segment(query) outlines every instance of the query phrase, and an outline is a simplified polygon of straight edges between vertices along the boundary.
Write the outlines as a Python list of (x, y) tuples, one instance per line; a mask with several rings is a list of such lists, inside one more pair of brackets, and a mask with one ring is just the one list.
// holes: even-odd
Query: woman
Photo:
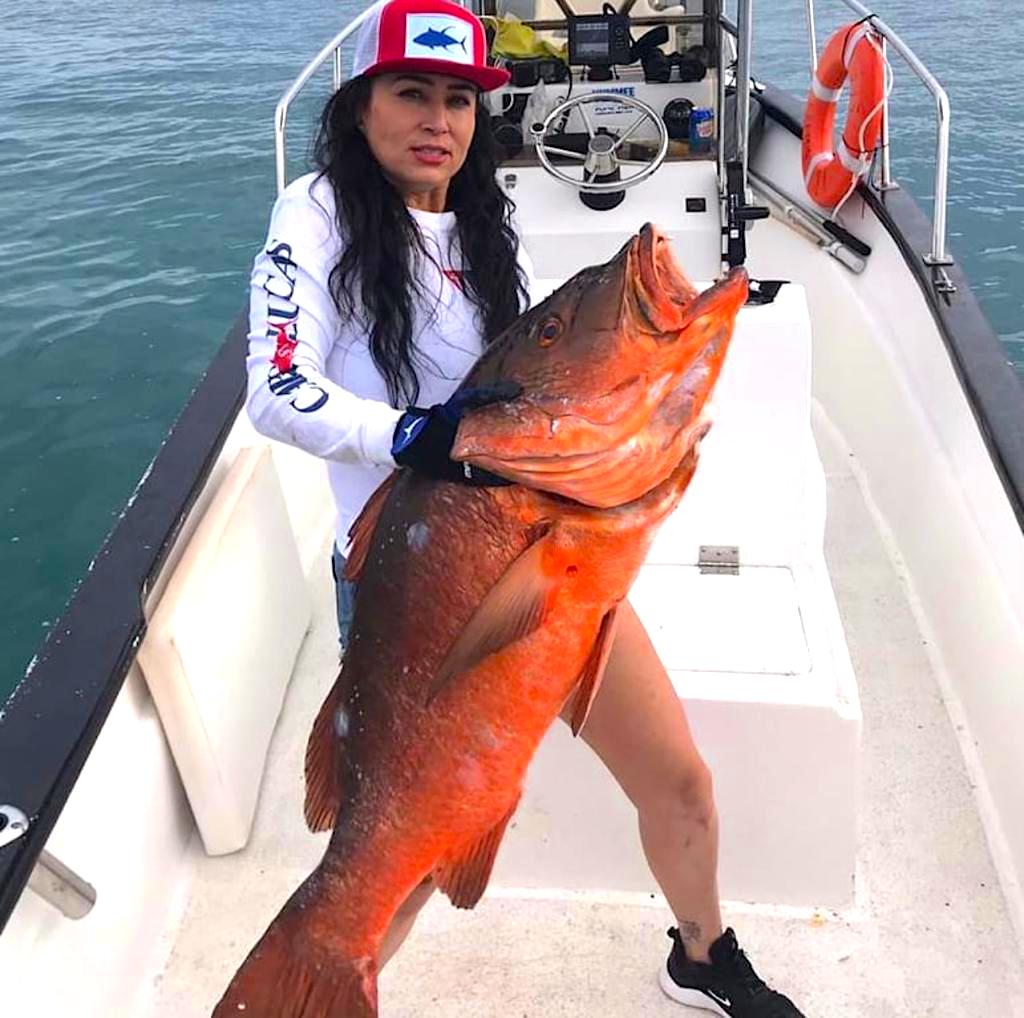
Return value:
[[(333, 564), (342, 642), (351, 619), (352, 586), (340, 578), (348, 528), (380, 481), (397, 465), (463, 484), (503, 483), (499, 479), (449, 459), (460, 410), (448, 400), (486, 342), (514, 320), (527, 303), (531, 267), (510, 223), (511, 203), (497, 186), (487, 113), (479, 94), (506, 84), (508, 74), (487, 65), (483, 27), (471, 13), (447, 0), (389, 0), (363, 25), (357, 41), (353, 78), (332, 97), (324, 111), (314, 157), (320, 172), (295, 180), (274, 206), (266, 248), (256, 259), (252, 281), (248, 411), (258, 431), (325, 458), (339, 515)], [(757, 977), (729, 929), (723, 933), (716, 886), (717, 822), (710, 775), (695, 746), (681, 705), (639, 619), (626, 603), (606, 671), (582, 737), (604, 762), (637, 808), (643, 846), (649, 864), (678, 921), (661, 986), (674, 999), (738, 1018), (800, 1018), (800, 1011)], [(429, 881), (413, 894), (396, 916), (382, 949), (381, 964), (398, 948), (431, 890)]]

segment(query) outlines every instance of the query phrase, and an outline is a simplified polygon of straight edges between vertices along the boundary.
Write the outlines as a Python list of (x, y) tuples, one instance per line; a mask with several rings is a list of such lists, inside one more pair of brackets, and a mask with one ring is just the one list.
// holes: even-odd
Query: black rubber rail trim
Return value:
[(871, 253), (871, 247), (848, 231), (833, 219), (826, 218), (822, 224), (823, 229), (836, 239), (850, 248), (859, 255), (865, 258), (869, 257)]
[[(982, 310), (964, 272), (955, 260), (944, 269), (957, 290), (953, 295), (942, 295), (933, 284), (933, 269), (924, 262), (923, 254), (931, 250), (932, 224), (904, 187), (883, 193), (861, 183), (858, 191), (894, 240), (913, 273), (926, 300), (1019, 526), (1024, 530), (1024, 387), (991, 325)], [(791, 94), (767, 84), (751, 95), (753, 100), (761, 103), (768, 117), (801, 138), (805, 105)]]
[[(119, 692), (147, 627), (141, 605), (215, 462), (242, 405), (245, 393), (246, 320), (240, 315), (119, 519), (22, 682), (4, 706), (0, 720), (0, 803), (19, 807), (31, 819), (27, 832), (0, 850), (0, 931), (6, 925)], [(93, 837), (105, 838), (102, 814), (97, 816)]]

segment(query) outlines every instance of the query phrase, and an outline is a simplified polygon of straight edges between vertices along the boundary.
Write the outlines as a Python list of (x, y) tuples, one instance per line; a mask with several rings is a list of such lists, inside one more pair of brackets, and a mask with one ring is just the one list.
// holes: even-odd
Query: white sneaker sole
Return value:
[(687, 1006), (701, 1009), (724, 1018), (732, 1017), (704, 993), (698, 990), (682, 987), (676, 984), (668, 972), (667, 965), (663, 965), (659, 972), (659, 985), (665, 995), (676, 1002)]

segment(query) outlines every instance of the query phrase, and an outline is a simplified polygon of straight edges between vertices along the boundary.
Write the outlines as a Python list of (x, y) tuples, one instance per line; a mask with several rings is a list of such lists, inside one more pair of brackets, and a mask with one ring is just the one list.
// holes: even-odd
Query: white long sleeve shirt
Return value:
[[(345, 551), (348, 530), (370, 495), (395, 466), (390, 450), (395, 426), (404, 411), (389, 405), (386, 385), (371, 356), (367, 343), (369, 326), (358, 317), (342, 319), (329, 293), (328, 278), (342, 251), (329, 182), (310, 173), (294, 181), (279, 197), (272, 212), (267, 242), (255, 259), (251, 278), (247, 410), (254, 427), (263, 435), (298, 447), (325, 460), (337, 511), (336, 542)], [(423, 258), (414, 271), (427, 300), (416, 299), (413, 333), (420, 390), (418, 404), (426, 406), (447, 400), (482, 351), (479, 314), (461, 287), (462, 268), (454, 212), (432, 213), (409, 209), (436, 264)], [(518, 256), (532, 285), (534, 273), (521, 243)]]

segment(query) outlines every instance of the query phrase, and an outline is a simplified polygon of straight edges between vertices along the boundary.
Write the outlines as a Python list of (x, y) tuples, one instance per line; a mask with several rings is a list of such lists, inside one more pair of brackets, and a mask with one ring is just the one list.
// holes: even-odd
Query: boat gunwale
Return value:
[(191, 510), (204, 487), (243, 404), (246, 390), (244, 365), (247, 336), (247, 312), (240, 313), (230, 330), (65, 608), (23, 678), (0, 711), (0, 802), (15, 806), (29, 817), (28, 829), (0, 850), (0, 935), (11, 916), (129, 672), (147, 628), (144, 605)]
[[(862, 181), (857, 191), (893, 239), (916, 280), (937, 327), (993, 465), (1020, 528), (1024, 532), (1024, 388), (993, 327), (984, 312), (962, 267), (953, 255), (942, 268), (956, 289), (952, 295), (941, 292), (935, 285), (935, 268), (926, 262), (923, 253), (931, 250), (932, 224), (912, 195), (902, 187), (881, 191)], [(791, 93), (770, 84), (760, 84), (750, 97), (761, 103), (767, 116), (798, 138), (802, 138), (804, 103)]]

